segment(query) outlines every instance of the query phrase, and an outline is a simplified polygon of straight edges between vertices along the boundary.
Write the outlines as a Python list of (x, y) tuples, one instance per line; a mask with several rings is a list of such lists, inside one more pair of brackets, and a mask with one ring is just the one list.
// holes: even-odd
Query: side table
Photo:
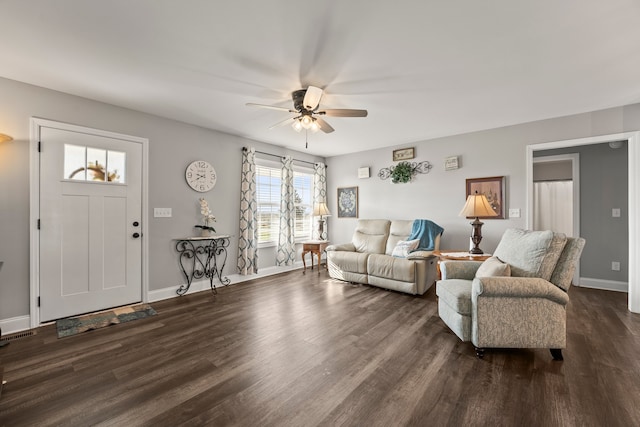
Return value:
[(305, 256), (307, 253), (311, 253), (311, 268), (313, 271), (314, 263), (314, 254), (317, 255), (318, 261), (318, 271), (320, 271), (321, 259), (322, 252), (325, 250), (329, 243), (329, 241), (317, 240), (309, 241), (302, 242), (303, 247), (302, 254), (302, 259), (304, 267), (304, 270), (306, 270), (306, 263)]
[(481, 254), (472, 254), (467, 251), (445, 250), (438, 250), (433, 252), (434, 256), (438, 257), (437, 270), (438, 280), (442, 279), (441, 278), (440, 262), (444, 260), (469, 261), (483, 261), (491, 257), (493, 255), (487, 253)]

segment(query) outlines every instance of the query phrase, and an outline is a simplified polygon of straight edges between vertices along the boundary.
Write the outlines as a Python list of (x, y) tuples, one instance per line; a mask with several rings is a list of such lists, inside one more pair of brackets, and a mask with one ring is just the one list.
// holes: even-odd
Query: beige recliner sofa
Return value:
[(350, 243), (328, 246), (326, 250), (329, 275), (333, 278), (346, 281), (366, 284), (411, 294), (423, 294), (435, 283), (437, 272), (437, 259), (433, 254), (434, 249), (438, 251), (441, 233), (437, 234), (433, 239), (435, 246), (432, 250), (418, 250), (411, 252), (404, 258), (391, 256), (399, 241), (406, 241), (412, 233), (414, 220), (359, 219)]

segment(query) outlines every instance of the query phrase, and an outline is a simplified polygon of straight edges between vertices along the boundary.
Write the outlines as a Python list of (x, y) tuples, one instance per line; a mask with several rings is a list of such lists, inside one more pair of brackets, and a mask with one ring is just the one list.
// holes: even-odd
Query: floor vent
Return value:
[(9, 341), (15, 340), (35, 335), (37, 333), (33, 330), (26, 330), (28, 331), (24, 331), (3, 336), (2, 335), (2, 340)]

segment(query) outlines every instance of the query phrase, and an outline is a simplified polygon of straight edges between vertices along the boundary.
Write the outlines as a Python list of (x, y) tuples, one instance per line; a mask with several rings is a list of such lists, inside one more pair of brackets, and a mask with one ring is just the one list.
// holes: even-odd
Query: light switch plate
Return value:
[(516, 208), (512, 209), (509, 209), (509, 218), (520, 218), (521, 214), (520, 213), (520, 209)]
[(612, 211), (612, 217), (617, 218), (619, 218), (621, 215), (621, 210), (618, 208), (613, 208)]
[(157, 218), (167, 217), (172, 217), (172, 208), (154, 208), (154, 217)]

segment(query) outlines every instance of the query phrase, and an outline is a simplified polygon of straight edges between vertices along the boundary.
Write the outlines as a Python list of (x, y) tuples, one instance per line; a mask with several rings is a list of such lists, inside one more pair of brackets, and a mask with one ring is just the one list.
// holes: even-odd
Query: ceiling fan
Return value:
[(300, 89), (292, 92), (293, 109), (275, 106), (252, 103), (248, 103), (245, 105), (260, 107), (293, 113), (297, 116), (288, 118), (270, 127), (270, 129), (291, 123), (292, 127), (299, 132), (303, 130), (310, 130), (314, 132), (321, 130), (326, 133), (330, 133), (334, 131), (333, 127), (320, 117), (324, 115), (332, 117), (366, 117), (368, 113), (367, 110), (355, 109), (319, 109), (319, 105), (323, 94), (323, 89), (310, 85), (307, 89)]

